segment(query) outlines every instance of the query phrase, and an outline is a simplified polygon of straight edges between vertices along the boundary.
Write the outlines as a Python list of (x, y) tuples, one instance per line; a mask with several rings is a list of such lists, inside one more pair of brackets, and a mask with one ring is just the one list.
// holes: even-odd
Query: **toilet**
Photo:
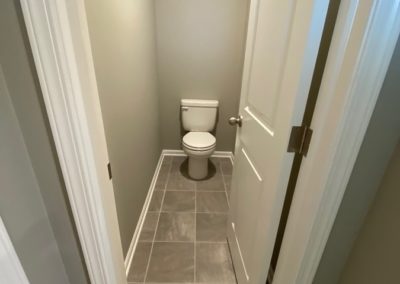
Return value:
[(216, 100), (181, 99), (181, 118), (183, 127), (185, 131), (189, 131), (183, 136), (182, 143), (182, 147), (184, 151), (188, 156), (188, 173), (190, 177), (197, 180), (204, 179), (208, 173), (208, 159), (212, 154), (216, 147), (216, 139), (210, 132), (214, 129), (217, 119), (218, 101)]

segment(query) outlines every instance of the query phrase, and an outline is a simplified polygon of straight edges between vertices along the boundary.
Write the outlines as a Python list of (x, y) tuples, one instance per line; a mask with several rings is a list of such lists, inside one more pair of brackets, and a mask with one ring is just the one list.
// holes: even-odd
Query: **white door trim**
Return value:
[[(335, 52), (330, 52), (325, 76), (313, 123), (314, 135), (308, 156), (303, 162), (283, 244), (275, 276), (275, 283), (311, 283), (340, 202), (363, 137), (389, 62), (399, 30), (399, 0), (370, 1), (342, 0), (341, 15), (337, 22), (342, 34), (336, 31), (334, 36)], [(108, 179), (105, 165), (108, 160), (102, 119), (93, 65), (84, 2), (77, 0), (44, 0), (40, 1), (20, 0), (51, 126), (70, 201), (91, 280), (95, 284), (126, 283), (112, 184)], [(356, 18), (353, 14), (356, 10), (359, 14)], [(358, 32), (359, 36), (348, 38)], [(370, 16), (370, 20), (362, 21)]]
[(277, 266), (275, 273), (274, 283), (312, 283), (350, 176), (390, 62), (400, 30), (400, 1), (394, 0), (374, 1), (342, 0), (329, 54), (311, 127), (314, 131), (309, 153), (302, 163)]
[(47, 112), (62, 171), (91, 283), (96, 284), (126, 283), (126, 278), (112, 184), (108, 177), (107, 167), (108, 159), (105, 137), (90, 45), (84, 2), (79, 0), (45, 0), (39, 1), (21, 0), (21, 5)]
[(10, 239), (1, 217), (0, 218), (0, 283), (17, 284), (29, 284), (29, 282)]

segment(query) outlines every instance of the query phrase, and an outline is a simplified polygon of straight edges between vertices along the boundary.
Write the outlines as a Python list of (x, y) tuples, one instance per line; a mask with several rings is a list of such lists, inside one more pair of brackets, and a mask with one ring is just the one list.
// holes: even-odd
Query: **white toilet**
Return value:
[(202, 179), (206, 177), (208, 173), (208, 159), (214, 151), (216, 147), (216, 138), (210, 133), (214, 128), (216, 123), (218, 107), (218, 100), (205, 100), (183, 99), (181, 101), (181, 117), (184, 130), (189, 131), (184, 136), (182, 140), (182, 145), (183, 149), (189, 158), (188, 172), (190, 177), (194, 179)]

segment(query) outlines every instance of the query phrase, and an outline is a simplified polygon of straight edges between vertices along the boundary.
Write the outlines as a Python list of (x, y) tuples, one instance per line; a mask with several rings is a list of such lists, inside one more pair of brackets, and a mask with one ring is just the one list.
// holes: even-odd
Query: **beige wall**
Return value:
[(220, 100), (220, 107), (219, 120), (217, 128), (217, 150), (234, 151), (235, 128), (228, 125), (227, 120), (230, 116), (237, 115), (240, 91), (245, 39), (249, 0), (244, 0), (156, 0), (157, 44), (161, 121), (162, 147), (169, 149), (180, 149), (181, 138), (179, 114), (180, 98), (215, 99)]
[(391, 156), (400, 138), (400, 116), (399, 112), (400, 100), (400, 83), (399, 79), (400, 69), (400, 41), (399, 39), (394, 53), (384, 82), (359, 153), (341, 204), (316, 274), (314, 280), (313, 284), (335, 284), (339, 282), (345, 264), (363, 224), (366, 215), (373, 201), (382, 179)]
[(121, 0), (117, 1), (101, 0), (85, 0), (86, 6), (92, 49), (109, 154), (112, 167), (114, 190), (123, 251), (126, 254), (145, 200), (161, 149), (159, 131), (159, 105), (157, 91), (154, 4), (154, 0)]
[(1, 112), (1, 136), (0, 205), (0, 211), (24, 267), (32, 284), (37, 283), (88, 283), (86, 272), (70, 210), (51, 135), (33, 62), (21, 12), (19, 1), (15, 0), (0, 1), (0, 63), (2, 67), (10, 96), (9, 101), (2, 92)]
[(55, 283), (68, 284), (68, 278), (62, 261), (61, 254), (52, 229), (40, 191), (39, 185), (35, 175), (18, 120), (8, 92), (2, 70), (0, 69), (0, 184), (0, 214), (30, 283), (35, 284), (51, 284)]
[(363, 283), (400, 283), (399, 264), (400, 266), (400, 224), (399, 220), (400, 214), (400, 144), (398, 144), (396, 149), (392, 156), (391, 161), (386, 171), (374, 201), (365, 220), (361, 230), (350, 254), (345, 267), (343, 271), (340, 283), (344, 284)]

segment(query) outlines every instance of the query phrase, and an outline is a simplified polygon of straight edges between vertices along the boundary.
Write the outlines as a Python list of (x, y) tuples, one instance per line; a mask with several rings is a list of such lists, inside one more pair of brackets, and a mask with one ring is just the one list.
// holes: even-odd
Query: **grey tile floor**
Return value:
[(207, 179), (200, 181), (191, 180), (187, 175), (187, 160), (183, 157), (166, 156), (163, 161), (149, 208), (139, 239), (128, 276), (128, 283), (236, 283), (232, 262), (226, 238), (226, 225), (229, 206), (230, 183), (232, 172), (232, 165), (229, 159), (223, 158), (212, 158), (210, 162), (210, 173)]

